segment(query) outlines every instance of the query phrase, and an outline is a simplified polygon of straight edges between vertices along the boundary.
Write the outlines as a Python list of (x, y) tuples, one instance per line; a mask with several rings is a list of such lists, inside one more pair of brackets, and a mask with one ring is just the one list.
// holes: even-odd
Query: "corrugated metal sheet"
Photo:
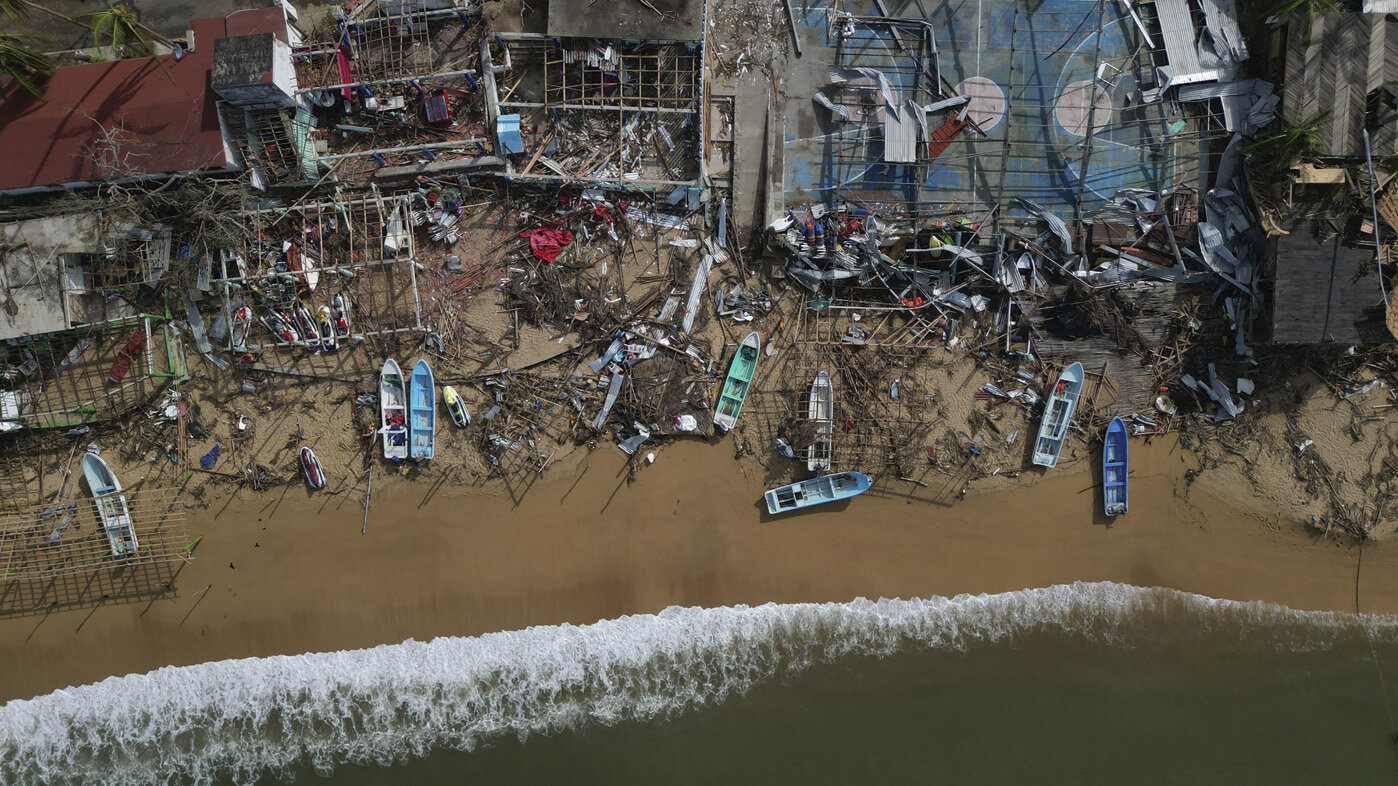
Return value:
[(886, 112), (884, 120), (884, 161), (888, 163), (915, 163), (917, 159), (917, 144), (919, 136), (918, 114), (906, 106), (900, 113)]

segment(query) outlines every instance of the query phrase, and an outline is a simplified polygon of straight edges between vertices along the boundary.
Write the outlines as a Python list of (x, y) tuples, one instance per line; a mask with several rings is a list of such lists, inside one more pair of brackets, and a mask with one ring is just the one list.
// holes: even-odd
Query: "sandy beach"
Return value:
[(205, 536), (177, 577), (176, 592), (151, 601), (0, 620), (1, 698), (23, 698), (116, 675), (219, 659), (336, 650), (566, 622), (579, 624), (676, 605), (708, 606), (996, 592), (1084, 580), (1162, 586), (1228, 599), (1269, 601), (1300, 609), (1398, 613), (1398, 584), (1389, 580), (1398, 558), (1387, 544), (1356, 545), (1315, 537), (1245, 492), (1225, 499), (1207, 483), (1184, 483), (1194, 459), (1169, 439), (1133, 443), (1132, 513), (1108, 526), (1100, 512), (1099, 479), (1084, 458), (1043, 476), (1031, 471), (947, 507), (904, 495), (910, 484), (883, 484), (861, 499), (774, 519), (758, 508), (765, 481), (757, 465), (733, 459), (731, 445), (692, 441), (669, 445), (628, 485), (623, 454), (607, 446), (585, 455), (576, 466), (551, 469), (515, 506), (507, 494), (388, 477), (376, 483), (367, 534), (362, 535), (359, 495), (313, 496), (293, 485), (278, 496), (242, 492), (194, 514), (194, 528)]

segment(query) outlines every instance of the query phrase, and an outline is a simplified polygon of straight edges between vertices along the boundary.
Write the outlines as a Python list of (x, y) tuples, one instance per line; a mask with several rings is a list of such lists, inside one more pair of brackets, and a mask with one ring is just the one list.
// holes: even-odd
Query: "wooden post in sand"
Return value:
[(373, 465), (371, 463), (366, 491), (366, 497), (364, 503), (364, 517), (361, 534), (367, 533), (367, 519), (369, 511), (369, 507), (372, 488)]

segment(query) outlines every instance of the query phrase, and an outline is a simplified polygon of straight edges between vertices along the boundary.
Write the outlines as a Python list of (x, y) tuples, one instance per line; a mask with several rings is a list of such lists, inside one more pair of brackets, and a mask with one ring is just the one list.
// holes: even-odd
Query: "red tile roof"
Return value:
[(160, 58), (170, 76), (147, 57), (59, 68), (45, 83), (43, 101), (21, 94), (0, 105), (0, 191), (100, 180), (111, 173), (93, 159), (93, 150), (102, 137), (102, 129), (119, 129), (115, 135), (123, 141), (126, 175), (148, 175), (187, 170), (220, 168), (229, 165), (215, 107), (216, 95), (208, 88), (214, 40), (225, 36), (275, 31), (286, 38), (284, 12), (278, 7), (236, 12), (228, 17), (191, 22), (195, 47), (177, 62), (172, 54)]

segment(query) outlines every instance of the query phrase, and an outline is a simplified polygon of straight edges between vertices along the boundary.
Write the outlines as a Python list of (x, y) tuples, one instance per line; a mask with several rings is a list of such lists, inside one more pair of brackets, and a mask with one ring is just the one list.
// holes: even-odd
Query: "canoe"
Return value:
[(1033, 464), (1051, 468), (1055, 467), (1067, 436), (1072, 417), (1082, 389), (1084, 377), (1082, 364), (1075, 362), (1062, 373), (1046, 402), (1044, 414), (1035, 445), (1033, 459)]
[(1117, 417), (1112, 420), (1107, 429), (1104, 440), (1103, 457), (1103, 493), (1106, 516), (1125, 515), (1128, 511), (1128, 432), (1121, 418)]
[(344, 294), (337, 294), (332, 298), (331, 307), (334, 312), (336, 335), (342, 338), (349, 337), (352, 323), (352, 316), (350, 302)]
[(119, 481), (104, 460), (96, 454), (86, 453), (82, 461), (84, 475), (94, 499), (98, 517), (105, 532), (113, 555), (119, 559), (127, 559), (137, 554), (139, 546), (128, 504)]
[(400, 368), (394, 359), (390, 358), (385, 361), (382, 367), (379, 381), (380, 431), (385, 457), (397, 461), (408, 457), (407, 397), (406, 385)]
[(419, 461), (432, 459), (434, 454), (435, 430), (435, 393), (433, 375), (428, 362), (420, 359), (415, 364), (410, 381), (409, 420), (410, 457)]
[(464, 428), (470, 424), (470, 417), (463, 400), (452, 386), (448, 385), (443, 387), (443, 400), (452, 422), (458, 427)]
[(830, 470), (832, 462), (834, 430), (833, 418), (834, 406), (833, 388), (827, 371), (821, 370), (816, 376), (811, 388), (808, 406), (808, 419), (814, 423), (816, 428), (815, 439), (807, 450), (807, 469), (812, 472), (825, 472)]
[(245, 352), (247, 348), (247, 339), (252, 319), (252, 309), (245, 305), (238, 308), (233, 315), (231, 334), (231, 347), (234, 352)]
[(730, 366), (726, 380), (715, 408), (713, 422), (724, 431), (730, 430), (736, 423), (746, 398), (759, 356), (760, 341), (759, 334), (755, 331), (748, 334), (743, 340)]
[(312, 449), (308, 446), (303, 446), (300, 451), (300, 458), (304, 474), (308, 485), (313, 489), (322, 489), (326, 484), (326, 477), (320, 461)]
[(857, 496), (868, 490), (873, 482), (870, 476), (857, 472), (844, 472), (805, 480), (767, 491), (765, 497), (769, 513), (777, 514)]
[(337, 331), (330, 307), (323, 305), (318, 308), (318, 326), (323, 347), (328, 351), (338, 351)]

